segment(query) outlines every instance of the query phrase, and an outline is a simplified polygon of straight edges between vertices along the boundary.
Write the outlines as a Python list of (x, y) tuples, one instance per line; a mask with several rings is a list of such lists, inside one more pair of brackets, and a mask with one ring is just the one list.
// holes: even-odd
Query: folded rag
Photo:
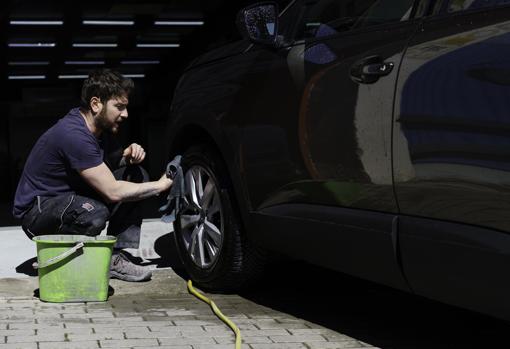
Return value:
[(171, 223), (174, 222), (179, 212), (187, 202), (185, 195), (185, 186), (183, 172), (181, 165), (181, 160), (182, 156), (178, 155), (166, 165), (166, 176), (174, 180), (167, 198), (167, 203), (159, 208), (159, 212), (163, 213), (162, 220), (167, 223)]

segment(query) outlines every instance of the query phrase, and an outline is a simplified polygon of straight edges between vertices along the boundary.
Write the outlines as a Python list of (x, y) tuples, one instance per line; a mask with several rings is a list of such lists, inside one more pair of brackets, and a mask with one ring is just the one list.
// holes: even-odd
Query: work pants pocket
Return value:
[(37, 197), (31, 209), (27, 212), (23, 218), (22, 227), (26, 234), (31, 238), (38, 235), (65, 234), (98, 235), (105, 226), (109, 216), (109, 212), (106, 206), (101, 202), (71, 193), (73, 194), (65, 194), (53, 197)]

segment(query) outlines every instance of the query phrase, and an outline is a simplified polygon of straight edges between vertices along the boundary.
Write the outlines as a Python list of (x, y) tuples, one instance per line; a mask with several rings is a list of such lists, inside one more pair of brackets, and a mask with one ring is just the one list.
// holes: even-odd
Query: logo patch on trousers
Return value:
[(84, 202), (86, 203), (83, 203), (81, 207), (88, 211), (89, 212), (93, 210), (94, 210), (94, 206), (88, 202)]

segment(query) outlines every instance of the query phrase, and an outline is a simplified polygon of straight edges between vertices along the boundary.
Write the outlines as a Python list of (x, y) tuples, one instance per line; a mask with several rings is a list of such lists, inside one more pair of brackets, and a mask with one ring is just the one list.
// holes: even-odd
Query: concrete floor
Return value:
[[(35, 243), (28, 238), (19, 226), (11, 226), (9, 227), (0, 227), (0, 238), (2, 242), (0, 245), (0, 278), (25, 278), (31, 276), (30, 272), (27, 273), (36, 256), (36, 250)], [(161, 222), (159, 219), (148, 219), (143, 222), (139, 249), (126, 249), (133, 255), (141, 258), (146, 262), (156, 267), (157, 261), (162, 257), (155, 251), (161, 243), (169, 242), (172, 230), (172, 225)], [(164, 250), (164, 245), (160, 247)]]

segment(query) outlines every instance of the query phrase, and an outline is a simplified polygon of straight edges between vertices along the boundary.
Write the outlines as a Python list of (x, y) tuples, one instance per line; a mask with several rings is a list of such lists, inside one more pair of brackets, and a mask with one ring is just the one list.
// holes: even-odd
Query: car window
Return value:
[(506, 5), (510, 5), (510, 0), (450, 0), (448, 4), (448, 12), (456, 12), (468, 10), (472, 10), (482, 8), (502, 6)]
[(298, 40), (329, 36), (337, 33), (387, 23), (409, 20), (414, 0), (320, 0), (318, 1), (309, 1), (305, 3), (301, 19), (295, 39)]

